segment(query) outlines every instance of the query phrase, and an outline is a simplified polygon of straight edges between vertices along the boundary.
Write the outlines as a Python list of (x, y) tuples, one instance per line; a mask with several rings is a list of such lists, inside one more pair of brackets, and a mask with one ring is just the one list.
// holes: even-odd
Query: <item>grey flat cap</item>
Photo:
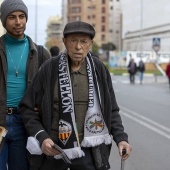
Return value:
[(6, 20), (9, 14), (15, 11), (21, 11), (25, 13), (26, 17), (27, 20), (28, 18), (28, 10), (25, 4), (22, 0), (4, 0), (1, 5), (0, 11), (1, 15), (1, 20), (2, 24), (4, 27), (5, 29)]
[(65, 27), (63, 32), (63, 36), (65, 37), (70, 34), (76, 34), (80, 33), (88, 35), (92, 38), (90, 39), (93, 39), (95, 35), (95, 31), (93, 27), (91, 27), (93, 26), (85, 22), (80, 21), (77, 21), (73, 22), (67, 23)]

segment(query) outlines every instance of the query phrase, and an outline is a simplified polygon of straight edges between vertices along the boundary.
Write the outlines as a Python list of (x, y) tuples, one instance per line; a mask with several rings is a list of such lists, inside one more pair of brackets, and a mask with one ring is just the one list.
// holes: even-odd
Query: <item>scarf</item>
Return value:
[[(73, 94), (72, 89), (72, 84), (71, 82), (69, 68), (67, 55), (66, 53), (62, 53), (59, 60), (59, 68), (58, 72), (59, 76), (59, 88), (60, 106), (59, 129), (59, 140), (58, 144), (64, 151), (70, 160), (71, 159), (79, 158), (85, 155), (83, 151), (81, 150), (81, 146), (86, 147), (93, 147), (102, 144), (102, 143), (109, 144), (111, 143), (111, 138), (108, 132), (108, 130), (105, 124), (101, 111), (99, 101), (94, 83), (94, 77), (93, 79), (92, 69), (89, 58), (91, 59), (94, 69), (94, 64), (91, 56), (86, 57), (87, 63), (87, 69), (89, 84), (89, 97), (88, 108), (85, 119), (84, 128), (84, 138), (80, 146), (76, 124), (74, 106)], [(62, 157), (58, 156), (59, 157), (55, 156), (56, 159), (60, 159)], [(98, 81), (97, 83), (97, 90), (99, 91)], [(99, 99), (100, 97), (100, 93), (98, 93), (99, 95)], [(97, 77), (95, 80), (97, 81)]]

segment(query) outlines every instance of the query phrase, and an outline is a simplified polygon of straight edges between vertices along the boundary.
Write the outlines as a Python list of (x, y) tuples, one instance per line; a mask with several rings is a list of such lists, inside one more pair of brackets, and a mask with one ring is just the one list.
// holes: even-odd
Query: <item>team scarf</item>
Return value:
[[(84, 138), (80, 146), (79, 140), (75, 117), (74, 104), (73, 96), (72, 87), (69, 68), (68, 59), (66, 52), (64, 52), (60, 55), (59, 64), (59, 68), (58, 72), (59, 76), (59, 88), (60, 106), (59, 129), (59, 140), (58, 144), (64, 151), (70, 160), (71, 159), (79, 158), (86, 155), (84, 153), (81, 149), (81, 145), (83, 147), (93, 147), (102, 144), (102, 143), (109, 144), (111, 143), (111, 138), (109, 134), (102, 115), (99, 102), (100, 98), (100, 92), (97, 96), (97, 90), (99, 91), (98, 81), (97, 84), (97, 89), (95, 88), (94, 83), (91, 64), (90, 63), (90, 59), (94, 69), (94, 65), (93, 60), (89, 53), (86, 58), (87, 62), (87, 71), (89, 83), (89, 94), (88, 109), (86, 113), (85, 121), (84, 126)], [(97, 82), (97, 77), (95, 79)], [(95, 69), (92, 70), (95, 71)], [(60, 159), (60, 157), (57, 158)]]

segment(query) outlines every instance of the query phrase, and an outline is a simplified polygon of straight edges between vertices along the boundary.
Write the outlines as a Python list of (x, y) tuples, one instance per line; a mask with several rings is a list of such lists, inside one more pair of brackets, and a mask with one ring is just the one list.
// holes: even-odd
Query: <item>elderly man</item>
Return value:
[[(130, 155), (131, 147), (128, 143), (128, 138), (124, 130), (119, 112), (119, 108), (116, 101), (111, 79), (109, 72), (105, 66), (97, 57), (93, 57), (89, 51), (93, 43), (93, 39), (95, 35), (95, 30), (90, 24), (80, 21), (67, 23), (63, 32), (63, 42), (66, 48), (67, 49), (57, 57), (49, 60), (43, 65), (35, 77), (20, 104), (20, 109), (27, 131), (30, 136), (36, 136), (36, 138), (39, 142), (43, 154), (39, 156), (35, 156), (31, 155), (30, 161), (32, 168), (44, 170), (48, 169), (53, 170), (66, 170), (70, 167), (70, 170), (93, 170), (100, 169), (105, 170), (109, 169), (109, 165), (108, 160), (112, 141), (111, 136), (118, 146), (121, 158), (125, 160)], [(64, 152), (71, 161), (71, 164), (65, 162), (61, 159), (61, 154), (54, 146), (55, 143), (64, 150)], [(34, 108), (35, 106), (40, 108), (40, 113), (35, 113)], [(126, 154), (122, 156), (122, 150), (126, 149)]]

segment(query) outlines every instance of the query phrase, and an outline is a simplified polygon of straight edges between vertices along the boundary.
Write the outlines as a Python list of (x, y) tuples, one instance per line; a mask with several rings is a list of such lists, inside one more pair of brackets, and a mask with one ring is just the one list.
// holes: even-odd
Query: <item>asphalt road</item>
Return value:
[[(130, 84), (127, 76), (112, 76), (113, 85), (118, 104), (120, 108), (120, 112), (125, 130), (129, 136), (129, 142), (132, 147), (132, 151), (131, 155), (125, 162), (125, 170), (170, 170), (170, 91), (168, 85), (168, 81), (166, 77), (158, 76), (155, 81), (155, 77), (151, 76), (144, 76), (144, 81), (142, 85), (139, 84), (138, 77), (136, 76), (136, 84)], [(113, 141), (113, 148), (111, 153), (110, 160), (111, 170), (120, 170), (121, 161), (119, 156), (117, 146)]]

